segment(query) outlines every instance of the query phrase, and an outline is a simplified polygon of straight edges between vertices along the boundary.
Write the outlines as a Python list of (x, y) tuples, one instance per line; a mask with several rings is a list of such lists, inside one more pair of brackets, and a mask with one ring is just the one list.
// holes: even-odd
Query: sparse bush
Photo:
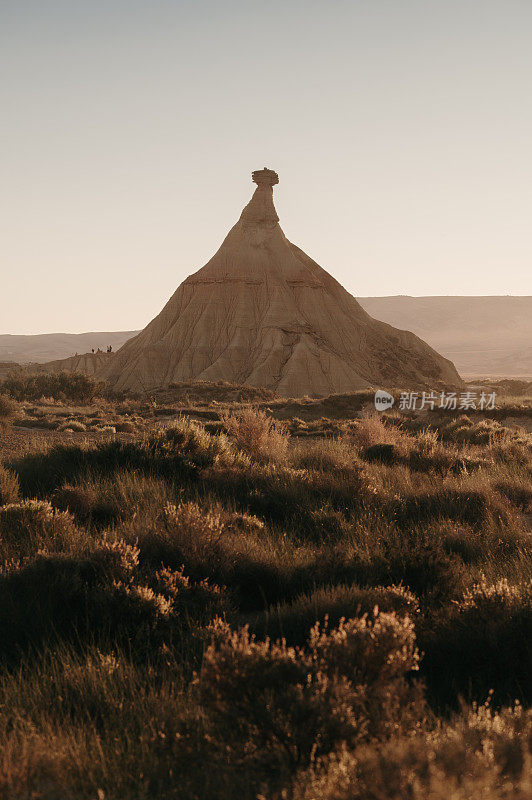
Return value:
[(53, 492), (51, 501), (54, 507), (63, 510), (69, 510), (79, 522), (92, 524), (98, 527), (109, 525), (139, 514), (149, 514), (158, 513), (168, 501), (168, 491), (166, 483), (160, 478), (148, 476), (125, 470), (116, 472), (110, 480), (104, 481), (90, 478), (77, 485), (66, 485)]
[(295, 800), (405, 800), (442, 800), (447, 797), (456, 800), (525, 800), (530, 797), (530, 754), (526, 745), (532, 734), (532, 714), (525, 712), (518, 706), (494, 713), (484, 706), (466, 711), (428, 736), (399, 737), (378, 747), (360, 747), (352, 752), (345, 748), (321, 760), (317, 767), (295, 779), (293, 792), (289, 796)]
[(0, 393), (0, 430), (7, 428), (13, 421), (16, 415), (17, 407), (11, 398), (6, 394)]
[(357, 423), (353, 431), (353, 437), (356, 445), (362, 449), (371, 447), (375, 445), (390, 445), (394, 446), (396, 452), (402, 455), (406, 454), (410, 448), (411, 444), (411, 438), (399, 428), (392, 424), (386, 424), (384, 416), (374, 413), (364, 415)]
[(517, 523), (517, 515), (505, 498), (489, 486), (480, 486), (476, 488), (446, 488), (414, 493), (409, 496), (393, 501), (390, 508), (399, 526), (406, 529), (431, 520), (451, 519), (470, 525), (474, 528), (485, 526), (499, 528)]
[(102, 543), (76, 555), (62, 554), (40, 554), (18, 566), (11, 566), (0, 578), (0, 627), (2, 634), (0, 645), (0, 660), (11, 660), (29, 649), (51, 644), (60, 640), (82, 643), (90, 639), (95, 640), (122, 642), (147, 654), (160, 626), (167, 623), (171, 605), (168, 600), (147, 587), (133, 583), (137, 559), (137, 551), (122, 542)]
[(425, 711), (419, 687), (407, 679), (418, 667), (418, 654), (411, 622), (391, 614), (377, 613), (372, 621), (365, 617), (340, 622), (337, 628), (329, 630), (316, 625), (311, 632), (308, 649), (295, 649), (283, 643), (257, 642), (245, 628), (235, 632), (220, 624), (214, 629), (215, 641), (206, 651), (198, 683), (200, 699), (209, 724), (210, 734), (219, 743), (221, 766), (230, 753), (229, 769), (247, 769), (258, 781), (265, 774), (281, 776), (309, 764), (311, 756), (327, 753), (342, 742), (354, 744), (391, 735), (400, 721), (421, 719)]
[(0, 506), (1, 506), (11, 503), (15, 503), (18, 501), (20, 492), (17, 476), (11, 471), (7, 469), (0, 463)]
[(94, 397), (103, 395), (106, 385), (83, 373), (73, 373), (63, 372), (55, 374), (38, 373), (34, 374), (29, 374), (25, 372), (20, 372), (12, 375), (3, 381), (0, 385), (1, 390), (16, 400), (20, 401), (27, 400), (37, 400), (43, 397), (52, 397), (58, 400), (69, 400), (83, 403), (90, 402)]
[(204, 452), (184, 454), (172, 443), (172, 432), (168, 436), (163, 432), (139, 442), (126, 442), (116, 439), (99, 443), (94, 447), (83, 445), (66, 446), (58, 445), (45, 452), (30, 453), (10, 463), (11, 468), (18, 476), (22, 491), (25, 496), (41, 496), (53, 492), (61, 486), (94, 475), (98, 475), (103, 478), (125, 470), (137, 471), (146, 475), (162, 475), (174, 479), (186, 477), (191, 478), (196, 474), (198, 469), (195, 462), (204, 463), (206, 457)]
[(205, 509), (194, 503), (183, 503), (177, 506), (168, 503), (161, 516), (150, 525), (124, 525), (120, 532), (130, 541), (138, 543), (141, 561), (156, 568), (162, 566), (178, 570), (183, 564), (187, 574), (197, 581), (207, 579), (228, 587), (237, 592), (244, 607), (262, 605), (265, 597), (276, 599), (281, 595), (285, 570), (283, 566), (277, 562), (273, 553), (267, 546), (255, 538), (257, 527), (253, 525), (254, 530), (249, 531), (249, 516)]
[(384, 444), (375, 444), (365, 448), (362, 453), (362, 457), (369, 462), (377, 462), (389, 465), (396, 463), (401, 459), (394, 444), (388, 443)]
[(276, 420), (260, 409), (247, 408), (235, 413), (224, 413), (222, 420), (227, 433), (237, 442), (238, 447), (251, 457), (260, 460), (270, 460), (276, 462), (283, 462), (286, 458), (289, 441), (285, 424)]
[(415, 596), (402, 586), (363, 588), (356, 586), (337, 585), (322, 587), (309, 594), (301, 595), (291, 602), (271, 607), (266, 611), (256, 616), (250, 624), (250, 630), (260, 638), (268, 637), (274, 641), (281, 638), (291, 645), (304, 645), (308, 638), (310, 630), (316, 622), (323, 624), (326, 618), (330, 626), (337, 626), (341, 618), (353, 618), (368, 614), (370, 619), (376, 611), (395, 612), (401, 616), (408, 615), (414, 618), (419, 612), (419, 604)]
[(66, 485), (52, 493), (52, 503), (55, 508), (64, 511), (69, 511), (77, 519), (84, 522), (88, 521), (97, 503), (97, 495), (96, 491), (80, 486), (71, 486)]
[(33, 555), (40, 549), (44, 549), (57, 552), (76, 544), (77, 532), (70, 513), (54, 511), (49, 502), (30, 500), (6, 505), (0, 508), (0, 560), (17, 559)]
[(47, 419), (42, 416), (38, 417), (25, 417), (19, 420), (17, 424), (23, 428), (34, 428), (48, 430), (57, 430), (61, 424), (56, 418)]
[(81, 422), (74, 419), (72, 419), (64, 422), (58, 426), (58, 431), (85, 432), (87, 430), (86, 425)]
[(521, 551), (526, 552), (530, 547), (529, 537), (512, 525), (501, 529), (494, 528), (488, 525), (473, 527), (465, 523), (449, 520), (428, 524), (428, 534), (440, 540), (444, 549), (447, 553), (457, 555), (467, 564), (481, 564), (487, 557), (506, 559), (516, 555)]
[(511, 585), (504, 579), (490, 585), (484, 580), (465, 592), (462, 601), (444, 608), (422, 628), (422, 646), (425, 651), (424, 670), (431, 693), (442, 704), (453, 703), (458, 695), (481, 702), (494, 689), (498, 702), (511, 702), (516, 698), (528, 703), (532, 700), (529, 677), (532, 672), (532, 582)]
[(162, 430), (148, 441), (155, 452), (170, 453), (168, 454), (178, 453), (185, 458), (189, 459), (195, 465), (201, 468), (214, 464), (218, 460), (228, 456), (230, 452), (230, 446), (225, 436), (213, 436), (207, 432), (203, 426), (185, 417), (180, 417), (172, 425)]
[(515, 477), (511, 480), (508, 479), (497, 482), (494, 488), (522, 510), (526, 512), (532, 511), (532, 481), (523, 477)]
[(128, 433), (134, 433), (137, 429), (136, 425), (130, 421), (121, 421), (115, 424), (115, 428), (117, 432)]
[(442, 603), (460, 595), (464, 585), (464, 575), (463, 568), (459, 560), (445, 552), (441, 540), (433, 536), (426, 529), (420, 528), (406, 532), (392, 529), (385, 532), (378, 540), (379, 549), (372, 557), (367, 567), (367, 576), (373, 583), (390, 584), (402, 583), (427, 603)]
[(322, 472), (333, 471), (349, 471), (358, 467), (358, 456), (357, 451), (352, 442), (345, 438), (336, 438), (334, 439), (323, 439), (319, 441), (310, 443), (306, 442), (298, 445), (294, 452), (293, 463), (296, 468)]
[(156, 573), (152, 588), (159, 594), (168, 598), (171, 603), (172, 611), (177, 617), (192, 619), (198, 624), (206, 625), (212, 622), (216, 616), (220, 618), (233, 611), (233, 606), (224, 588), (205, 580), (194, 582), (184, 574), (183, 568), (176, 570), (165, 568)]

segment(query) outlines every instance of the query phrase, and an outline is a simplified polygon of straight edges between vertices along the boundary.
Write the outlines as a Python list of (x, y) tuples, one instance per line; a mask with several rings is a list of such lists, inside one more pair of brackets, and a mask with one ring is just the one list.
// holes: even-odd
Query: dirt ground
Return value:
[(92, 443), (118, 437), (126, 439), (135, 438), (130, 434), (112, 434), (97, 431), (75, 432), (13, 427), (5, 430), (0, 430), (0, 462), (6, 462), (11, 458), (23, 455), (28, 452), (43, 450), (58, 444), (79, 444), (84, 442)]

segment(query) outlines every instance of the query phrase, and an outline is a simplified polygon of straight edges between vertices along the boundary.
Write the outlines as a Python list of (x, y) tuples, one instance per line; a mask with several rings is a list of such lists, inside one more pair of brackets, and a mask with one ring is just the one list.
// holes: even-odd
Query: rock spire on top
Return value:
[(272, 187), (279, 183), (278, 174), (274, 171), (266, 167), (261, 170), (257, 170), (252, 173), (252, 181), (256, 183), (259, 186), (263, 185)]

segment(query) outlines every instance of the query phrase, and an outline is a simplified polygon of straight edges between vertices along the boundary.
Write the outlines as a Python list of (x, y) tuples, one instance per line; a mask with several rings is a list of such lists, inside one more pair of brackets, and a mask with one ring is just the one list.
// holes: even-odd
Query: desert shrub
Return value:
[(69, 430), (75, 432), (85, 432), (87, 429), (85, 424), (79, 421), (74, 419), (70, 419), (62, 423), (58, 427), (58, 431), (67, 431)]
[(182, 401), (203, 403), (250, 402), (257, 402), (261, 400), (268, 400), (275, 397), (274, 393), (268, 389), (238, 384), (221, 380), (217, 381), (190, 380), (171, 383), (167, 386), (156, 389), (151, 393), (151, 397), (158, 403), (169, 403)]
[(154, 567), (164, 566), (177, 569), (184, 565), (186, 573), (196, 580), (208, 579), (230, 588), (238, 594), (244, 606), (262, 607), (265, 597), (276, 599), (281, 595), (287, 569), (275, 558), (275, 554), (267, 545), (256, 538), (256, 524), (251, 525), (255, 530), (249, 531), (251, 516), (202, 508), (196, 503), (189, 502), (177, 505), (167, 504), (163, 513), (151, 526), (143, 523), (122, 526), (121, 533), (127, 540), (138, 543), (141, 561)]
[(392, 501), (390, 509), (399, 526), (406, 529), (431, 520), (450, 519), (470, 525), (475, 528), (485, 526), (497, 527), (506, 526), (517, 522), (517, 516), (507, 500), (490, 486), (480, 486), (476, 488), (461, 487), (457, 488), (452, 487), (420, 492)]
[(444, 440), (462, 444), (475, 445), (483, 445), (495, 448), (507, 446), (520, 438), (519, 432), (504, 426), (494, 419), (490, 418), (485, 418), (475, 421), (466, 415), (461, 415), (441, 425), (439, 429), (440, 436)]
[(423, 455), (431, 457), (439, 449), (439, 438), (438, 431), (430, 427), (428, 427), (420, 430), (415, 437), (415, 445), (418, 451)]
[(236, 412), (223, 414), (222, 419), (225, 430), (236, 442), (239, 448), (253, 458), (260, 460), (269, 460), (282, 463), (286, 458), (289, 440), (285, 424), (273, 418), (263, 411), (252, 408), (246, 408)]
[(398, 444), (389, 443), (375, 444), (364, 448), (361, 452), (361, 456), (367, 463), (379, 463), (389, 466), (397, 464), (405, 465), (410, 470), (423, 473), (436, 471), (444, 475), (449, 471), (456, 474), (467, 470), (471, 470), (487, 464), (486, 459), (476, 458), (459, 453), (455, 450), (450, 449), (439, 442), (437, 432), (431, 429), (422, 429), (407, 447), (404, 440)]
[(338, 585), (319, 588), (309, 594), (300, 595), (291, 602), (277, 605), (270, 608), (253, 618), (249, 625), (251, 631), (260, 638), (268, 637), (273, 640), (284, 638), (288, 644), (303, 645), (308, 638), (310, 629), (317, 622), (323, 623), (327, 619), (330, 626), (337, 626), (341, 618), (354, 618), (358, 616), (375, 614), (376, 610), (414, 616), (419, 613), (419, 604), (414, 595), (402, 586), (363, 588), (357, 586)]
[(532, 699), (529, 676), (532, 672), (532, 582), (510, 585), (505, 579), (491, 585), (484, 580), (465, 592), (462, 600), (445, 608), (424, 624), (421, 635), (422, 647), (426, 654), (422, 666), (432, 695), (438, 703), (454, 703), (459, 694), (468, 699), (483, 701), (492, 689), (498, 702), (510, 702), (517, 698), (529, 703)]
[(58, 400), (68, 400), (84, 403), (90, 402), (94, 397), (103, 395), (106, 385), (83, 373), (73, 373), (63, 372), (55, 374), (38, 373), (32, 374), (21, 372), (10, 376), (1, 383), (2, 390), (18, 401), (29, 400), (37, 400), (42, 397), (52, 397)]
[(317, 531), (323, 528), (316, 514), (320, 509), (326, 512), (360, 509), (367, 496), (360, 470), (313, 471), (299, 470), (272, 464), (253, 464), (238, 470), (211, 473), (209, 477), (211, 486), (226, 500), (273, 524), (289, 528), (304, 538), (315, 539)]
[(441, 540), (444, 549), (447, 553), (458, 556), (467, 564), (478, 564), (484, 562), (488, 559), (499, 558), (507, 559), (516, 555), (521, 551), (526, 552), (530, 547), (530, 541), (528, 535), (521, 532), (515, 527), (511, 526), (497, 529), (489, 526), (479, 527), (473, 527), (465, 523), (448, 520), (444, 520), (434, 523), (430, 523), (427, 528), (429, 535)]
[(509, 499), (512, 503), (519, 507), (524, 511), (532, 510), (532, 482), (530, 478), (515, 476), (511, 479), (506, 479), (498, 481), (494, 484), (494, 488)]
[(398, 427), (392, 424), (386, 424), (386, 418), (382, 415), (374, 413), (365, 415), (357, 422), (356, 426), (353, 430), (353, 438), (355, 443), (359, 448), (364, 449), (377, 445), (390, 445), (394, 446), (396, 452), (402, 455), (406, 455), (410, 448), (412, 442), (411, 437)]
[(295, 779), (291, 797), (295, 800), (382, 800), (442, 800), (448, 798), (459, 800), (524, 800), (530, 796), (530, 755), (527, 751), (527, 742), (532, 734), (532, 715), (525, 712), (518, 706), (495, 713), (485, 706), (465, 710), (460, 716), (451, 720), (430, 736), (398, 737), (377, 747), (362, 746), (351, 752), (345, 748), (321, 760), (317, 767)]
[(98, 501), (98, 496), (95, 489), (79, 486), (66, 485), (54, 491), (51, 497), (51, 502), (54, 508), (63, 511), (68, 511), (78, 520), (82, 522), (87, 522), (90, 518), (93, 511)]
[(0, 463), (0, 506), (10, 503), (14, 503), (18, 501), (20, 492), (17, 476), (11, 471), (6, 468)]
[(154, 579), (149, 581), (152, 589), (158, 594), (165, 597), (171, 602), (172, 612), (180, 618), (193, 619), (196, 624), (205, 625), (211, 623), (216, 617), (221, 618), (233, 612), (233, 605), (224, 588), (205, 580), (194, 582), (184, 573), (183, 568), (176, 570), (164, 568), (156, 572)]
[(354, 469), (358, 466), (357, 450), (347, 438), (333, 438), (310, 443), (305, 442), (297, 446), (292, 457), (292, 463), (296, 468), (312, 471), (349, 471)]
[(40, 554), (18, 566), (9, 567), (0, 578), (0, 659), (12, 660), (30, 649), (39, 648), (59, 640), (81, 643), (88, 640), (121, 642), (146, 654), (155, 643), (154, 637), (167, 620), (171, 609), (170, 601), (145, 586), (134, 584), (134, 573), (137, 563), (137, 551), (122, 542), (100, 544), (76, 555), (66, 554)]
[(396, 463), (400, 460), (400, 456), (395, 445), (390, 443), (383, 443), (381, 444), (375, 444), (365, 448), (362, 452), (362, 458), (369, 462), (377, 462), (389, 465)]
[(103, 433), (111, 435), (112, 434), (116, 434), (116, 428), (112, 425), (103, 425), (95, 428), (95, 430), (99, 433)]
[(289, 431), (291, 435), (300, 438), (298, 439), (311, 437), (315, 439), (319, 436), (318, 445), (330, 441), (339, 441), (349, 427), (343, 420), (332, 420), (326, 417), (318, 419), (304, 420), (295, 417), (287, 421)]
[(312, 756), (327, 753), (342, 742), (355, 743), (389, 736), (401, 721), (405, 724), (423, 716), (424, 706), (419, 687), (407, 679), (418, 667), (418, 655), (411, 621), (392, 614), (376, 614), (373, 620), (364, 617), (340, 622), (337, 628), (329, 630), (316, 625), (311, 632), (307, 649), (292, 648), (283, 643), (257, 642), (245, 628), (235, 632), (219, 623), (215, 630), (215, 640), (206, 652), (197, 684), (211, 739), (219, 743), (219, 766), (238, 771), (247, 768), (250, 779), (259, 783), (265, 775), (283, 777), (298, 767), (308, 765)]
[(133, 433), (137, 430), (137, 426), (133, 422), (125, 420), (127, 421), (121, 421), (115, 424), (115, 428), (117, 432), (129, 433)]
[(168, 499), (168, 486), (162, 478), (142, 475), (136, 471), (117, 471), (110, 479), (87, 479), (76, 485), (66, 485), (52, 493), (51, 500), (54, 507), (63, 510), (69, 510), (79, 522), (88, 523), (100, 527), (121, 521), (139, 514), (145, 513), (151, 516), (158, 513), (164, 506)]
[[(43, 457), (45, 464), (47, 458), (53, 462), (54, 456), (71, 458), (70, 473), (67, 468), (58, 470), (66, 480), (82, 475), (109, 475), (119, 471), (136, 471), (142, 474), (165, 477), (170, 479), (191, 478), (197, 474), (198, 470), (219, 460), (232, 455), (229, 444), (224, 437), (210, 436), (204, 429), (187, 418), (182, 418), (170, 427), (157, 429), (150, 435), (140, 441), (126, 442), (117, 439), (100, 443), (92, 448), (55, 448)], [(32, 466), (30, 458), (27, 466)], [(41, 467), (37, 463), (36, 472)], [(24, 468), (23, 458), (20, 465)]]
[(527, 466), (530, 461), (530, 454), (531, 450), (529, 444), (525, 444), (518, 441), (512, 441), (508, 442), (498, 442), (492, 443), (489, 449), (490, 454), (494, 460), (506, 464), (513, 466), (518, 465)]
[[(0, 703), (4, 713), (0, 718), (0, 749), (2, 753), (2, 769), (0, 773), (0, 796), (7, 798), (75, 798), (79, 800), (93, 800), (98, 797), (113, 798), (158, 798), (165, 800), (178, 797), (188, 800), (201, 796), (190, 787), (191, 772), (196, 779), (195, 784), (208, 783), (209, 765), (201, 762), (193, 753), (182, 754), (182, 721), (187, 713), (187, 698), (180, 680), (154, 668), (153, 663), (144, 664), (129, 657), (127, 647), (110, 651), (92, 645), (82, 652), (65, 643), (38, 657), (23, 657), (20, 668), (0, 675)], [(213, 785), (204, 797), (219, 797), (219, 785)]]
[[(0, 678), (0, 703), (4, 709), (9, 708), (12, 724), (0, 725), (0, 739), (5, 748), (7, 738), (16, 726), (15, 718), (19, 724), (22, 720), (32, 727), (34, 735), (38, 732), (42, 735), (46, 729), (46, 720), (70, 731), (90, 724), (98, 735), (103, 736), (111, 723), (125, 724), (123, 705), (126, 700), (133, 706), (143, 693), (142, 680), (147, 674), (139, 670), (121, 651), (111, 653), (103, 652), (95, 646), (89, 646), (83, 653), (65, 643), (34, 657), (24, 657), (18, 670), (10, 673), (5, 671)], [(49, 765), (56, 764), (52, 747)], [(0, 778), (0, 789), (6, 788)], [(34, 762), (34, 768), (40, 766)]]
[[(416, 528), (406, 531), (390, 528), (382, 533), (378, 540), (378, 546), (365, 567), (366, 581), (385, 585), (396, 584), (403, 584), (425, 601), (436, 604), (445, 602), (461, 593), (464, 585), (464, 572), (460, 561), (445, 551), (441, 541), (424, 528)], [(364, 567), (359, 577), (364, 578)]]
[(217, 461), (229, 457), (231, 448), (227, 439), (223, 435), (213, 436), (207, 432), (203, 426), (186, 417), (180, 417), (170, 426), (161, 430), (149, 439), (149, 446), (156, 452), (172, 454), (177, 453), (189, 460), (196, 466), (201, 468), (211, 465)]
[(9, 426), (13, 421), (16, 415), (17, 407), (11, 398), (6, 394), (0, 392), (0, 430)]
[(348, 533), (350, 529), (350, 525), (344, 514), (340, 511), (325, 505), (317, 509), (310, 509), (301, 515), (300, 523), (298, 527), (302, 528), (302, 535), (305, 541), (315, 542), (317, 544), (325, 545), (340, 542)]
[[(330, 509), (314, 511), (301, 505), (296, 509), (305, 532), (288, 540), (285, 536), (281, 549), (272, 543), (270, 534), (256, 518), (224, 511), (222, 507), (202, 507), (195, 503), (186, 502), (178, 505), (167, 505), (164, 511), (150, 520), (142, 517), (124, 523), (120, 530), (122, 536), (132, 543), (138, 541), (142, 561), (156, 568), (161, 565), (177, 568), (184, 564), (187, 573), (195, 579), (208, 578), (236, 592), (242, 608), (250, 610), (289, 599), (320, 586), (354, 582), (362, 586), (405, 585), (427, 602), (437, 604), (460, 595), (463, 589), (464, 573), (462, 561), (445, 549), (442, 539), (421, 528), (409, 532), (382, 524), (375, 533), (354, 527), (340, 513)], [(253, 520), (253, 525), (245, 531), (237, 521), (243, 518)]]
[[(117, 439), (98, 443), (95, 447), (58, 445), (45, 452), (30, 453), (12, 461), (10, 467), (18, 475), (22, 491), (25, 496), (40, 496), (49, 494), (65, 484), (98, 475), (103, 478), (120, 471), (137, 471), (145, 475), (164, 476), (170, 479), (191, 478), (198, 472), (198, 464), (203, 464), (208, 456), (205, 450), (199, 448), (194, 452), (182, 452), (174, 440), (174, 430), (169, 428), (167, 432), (159, 432), (140, 442), (124, 442)], [(217, 442), (207, 442), (207, 449), (213, 459), (217, 451)]]
[(11, 503), (0, 508), (0, 560), (17, 559), (32, 555), (42, 548), (57, 552), (76, 543), (79, 534), (75, 527), (72, 516), (65, 512), (54, 511), (50, 503), (46, 501), (29, 500), (17, 503)]

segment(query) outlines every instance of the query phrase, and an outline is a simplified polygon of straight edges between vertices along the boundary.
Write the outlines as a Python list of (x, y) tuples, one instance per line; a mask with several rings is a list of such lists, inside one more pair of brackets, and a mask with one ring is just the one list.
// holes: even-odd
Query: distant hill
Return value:
[(411, 330), (427, 342), (440, 353), (453, 361), (462, 376), (532, 377), (532, 296), (483, 296), (474, 297), (442, 296), (426, 297), (392, 296), (358, 298), (359, 302), (369, 314), (396, 327)]
[[(461, 374), (467, 376), (532, 377), (532, 297), (495, 296), (481, 297), (440, 296), (428, 297), (390, 296), (357, 298), (360, 304), (370, 315), (396, 327), (414, 332), (444, 356), (452, 360)], [(72, 334), (49, 334), (20, 336), (0, 335), (0, 362), (14, 361), (19, 363), (38, 362), (43, 363), (73, 356), (76, 352), (82, 354), (99, 347), (103, 350), (111, 343), (114, 352), (139, 331)]]
[(56, 333), (32, 335), (20, 335), (0, 334), (0, 362), (12, 361), (20, 363), (26, 363), (30, 362), (43, 363), (60, 359), (68, 358), (77, 354), (83, 354), (99, 348), (105, 351), (108, 346), (112, 344), (113, 352), (139, 331), (122, 331), (120, 332), (92, 332), (76, 334), (66, 333)]

